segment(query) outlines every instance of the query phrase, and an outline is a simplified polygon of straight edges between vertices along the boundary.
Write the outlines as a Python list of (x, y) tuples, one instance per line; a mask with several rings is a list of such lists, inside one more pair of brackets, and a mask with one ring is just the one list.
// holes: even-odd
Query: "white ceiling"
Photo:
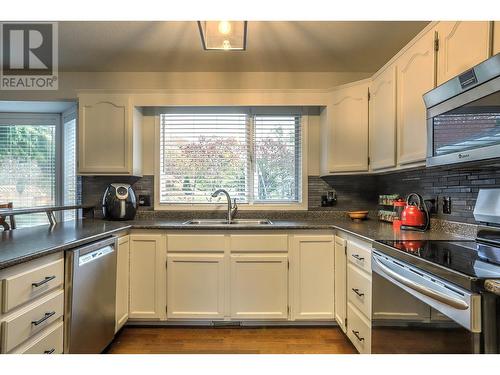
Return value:
[(248, 21), (247, 51), (203, 51), (198, 28), (195, 21), (142, 22), (59, 22), (59, 70), (64, 71), (98, 71), (161, 72), (218, 71), (237, 72), (241, 71), (326, 72), (372, 72), (377, 70), (429, 22), (401, 21), (388, 21), (282, 22), (266, 22)]

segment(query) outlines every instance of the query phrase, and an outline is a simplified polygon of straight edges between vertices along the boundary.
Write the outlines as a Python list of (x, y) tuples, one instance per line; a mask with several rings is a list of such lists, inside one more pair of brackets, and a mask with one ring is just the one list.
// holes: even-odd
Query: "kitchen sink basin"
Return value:
[(268, 219), (233, 219), (229, 224), (227, 220), (215, 219), (193, 219), (182, 223), (188, 225), (250, 225), (248, 226), (255, 225), (267, 225), (274, 224)]

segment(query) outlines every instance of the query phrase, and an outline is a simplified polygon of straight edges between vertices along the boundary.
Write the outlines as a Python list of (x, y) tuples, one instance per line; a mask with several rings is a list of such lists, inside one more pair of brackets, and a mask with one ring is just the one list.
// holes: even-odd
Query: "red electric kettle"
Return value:
[(410, 193), (406, 199), (406, 205), (402, 212), (401, 217), (401, 230), (409, 230), (424, 231), (428, 229), (430, 221), (428, 210), (423, 199), (419, 194), (415, 193)]

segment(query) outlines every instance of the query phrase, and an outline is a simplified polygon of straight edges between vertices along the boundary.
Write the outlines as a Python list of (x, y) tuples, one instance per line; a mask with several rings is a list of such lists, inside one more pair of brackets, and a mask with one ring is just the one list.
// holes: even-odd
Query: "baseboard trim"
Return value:
[(335, 321), (128, 321), (125, 326), (159, 327), (177, 326), (180, 327), (204, 327), (227, 328), (239, 328), (250, 327), (254, 328), (265, 327), (337, 327), (339, 324)]

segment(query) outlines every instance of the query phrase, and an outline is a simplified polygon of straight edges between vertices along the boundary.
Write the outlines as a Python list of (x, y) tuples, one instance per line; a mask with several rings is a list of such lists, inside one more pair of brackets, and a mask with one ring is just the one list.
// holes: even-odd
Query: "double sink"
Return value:
[(268, 219), (234, 219), (230, 221), (223, 219), (193, 219), (182, 223), (188, 225), (199, 225), (203, 226), (208, 225), (244, 225), (248, 226), (259, 225), (272, 225), (273, 223)]
[(238, 209), (238, 207), (236, 203), (236, 199), (234, 199), (234, 203), (231, 203), (231, 198), (229, 194), (226, 190), (222, 189), (217, 189), (210, 197), (215, 198), (221, 195), (225, 195), (227, 200), (227, 219), (192, 219), (183, 223), (185, 225), (213, 226), (224, 225), (252, 226), (261, 225), (269, 225), (274, 224), (268, 219), (233, 219)]

